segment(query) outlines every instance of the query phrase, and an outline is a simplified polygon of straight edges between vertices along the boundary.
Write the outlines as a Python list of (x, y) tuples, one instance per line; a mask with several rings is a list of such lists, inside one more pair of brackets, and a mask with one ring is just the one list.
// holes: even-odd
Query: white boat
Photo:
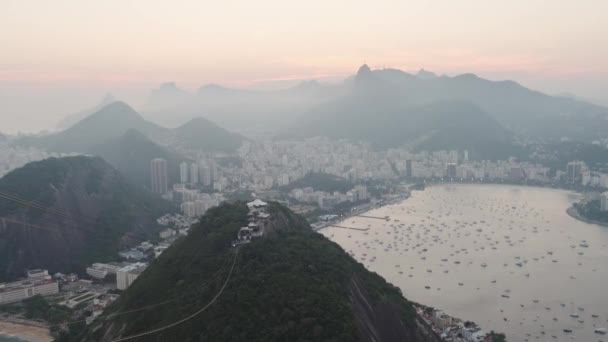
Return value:
[(604, 335), (604, 333), (605, 335), (608, 331), (606, 328), (596, 328), (594, 331), (595, 333)]
[(574, 318), (578, 318), (580, 316), (576, 313), (573, 313), (569, 315)]

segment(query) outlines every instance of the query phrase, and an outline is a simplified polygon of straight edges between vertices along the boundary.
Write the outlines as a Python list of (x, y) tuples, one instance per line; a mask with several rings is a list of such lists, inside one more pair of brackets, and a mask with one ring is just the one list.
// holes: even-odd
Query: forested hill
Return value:
[[(164, 214), (176, 210), (170, 203), (129, 183), (122, 175), (102, 159), (79, 156), (63, 158), (52, 158), (28, 164), (9, 173), (0, 179), (0, 257), (0, 280), (12, 279), (23, 275), (26, 269), (45, 268), (52, 272), (81, 272), (89, 262), (113, 260), (121, 248), (157, 235), (159, 228), (155, 220)], [(17, 196), (19, 200), (7, 200), (6, 196)], [(32, 205), (25, 205), (20, 200), (26, 201)]]
[[(100, 319), (89, 326), (86, 331), (63, 337), (60, 341), (110, 341), (139, 334), (185, 320), (175, 326), (141, 337), (141, 341), (381, 341), (425, 341), (415, 321), (415, 312), (410, 302), (403, 298), (399, 290), (374, 273), (369, 272), (337, 245), (320, 234), (313, 232), (305, 220), (278, 204), (271, 204), (269, 211), (271, 215), (270, 232), (266, 236), (236, 248), (231, 245), (240, 227), (246, 224), (248, 210), (244, 203), (222, 205), (210, 210), (191, 231), (188, 237), (178, 241), (153, 263), (104, 315), (122, 313), (106, 319)], [(128, 313), (124, 311), (159, 304), (154, 309)], [(214, 303), (199, 313), (210, 302)]]

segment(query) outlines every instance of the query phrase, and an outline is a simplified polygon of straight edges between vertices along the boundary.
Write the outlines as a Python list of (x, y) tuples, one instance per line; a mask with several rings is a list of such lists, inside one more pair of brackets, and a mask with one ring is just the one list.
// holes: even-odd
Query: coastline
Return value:
[(570, 206), (566, 211), (569, 216), (573, 218), (586, 223), (599, 225), (604, 227), (608, 227), (608, 223), (588, 219), (580, 215), (574, 206)]
[(25, 324), (16, 323), (4, 321), (0, 321), (0, 335), (10, 337), (15, 337), (26, 341), (33, 342), (51, 342), (55, 339), (51, 335), (49, 329), (37, 326)]

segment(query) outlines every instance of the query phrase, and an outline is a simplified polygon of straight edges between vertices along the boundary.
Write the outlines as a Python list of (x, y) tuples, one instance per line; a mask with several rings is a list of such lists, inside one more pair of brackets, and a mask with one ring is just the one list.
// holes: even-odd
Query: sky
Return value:
[(408, 1), (310, 0), (302, 1), (270, 0), (241, 1), (175, 0), (103, 0), (0, 0), (0, 132), (33, 131), (52, 127), (63, 116), (94, 105), (108, 92), (137, 106), (143, 104), (149, 91), (164, 82), (173, 81), (184, 89), (193, 90), (206, 83), (217, 83), (234, 87), (255, 87), (261, 84), (303, 79), (341, 79), (354, 73), (363, 62), (377, 68), (388, 67), (409, 70), (425, 69), (448, 75), (470, 72), (495, 80), (512, 79), (526, 86), (552, 94), (570, 93), (608, 105), (608, 0), (433, 0)]

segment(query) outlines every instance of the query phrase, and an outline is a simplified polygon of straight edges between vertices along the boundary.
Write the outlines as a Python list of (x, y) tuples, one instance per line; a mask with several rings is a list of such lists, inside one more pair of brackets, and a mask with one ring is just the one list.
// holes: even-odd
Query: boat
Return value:
[(569, 315), (574, 318), (578, 318), (580, 316), (576, 313), (573, 313)]
[(572, 333), (572, 329), (566, 329), (568, 328), (562, 330), (566, 333)]
[(605, 335), (608, 331), (606, 328), (596, 328), (594, 331), (595, 333), (604, 335), (604, 333)]

